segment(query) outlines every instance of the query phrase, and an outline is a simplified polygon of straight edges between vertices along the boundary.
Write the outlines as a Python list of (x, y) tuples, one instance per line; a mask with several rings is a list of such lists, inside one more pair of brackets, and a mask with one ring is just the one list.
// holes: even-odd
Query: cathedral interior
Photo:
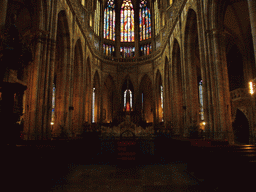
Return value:
[(217, 191), (243, 189), (254, 181), (250, 174), (256, 172), (256, 107), (255, 103), (256, 77), (256, 1), (252, 0), (0, 0), (0, 113), (1, 145), (5, 168), (4, 173), (9, 190), (18, 186), (28, 191)]

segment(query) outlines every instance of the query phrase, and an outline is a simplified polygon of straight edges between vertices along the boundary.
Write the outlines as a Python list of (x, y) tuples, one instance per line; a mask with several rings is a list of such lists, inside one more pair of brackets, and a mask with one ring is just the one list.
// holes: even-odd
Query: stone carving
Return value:
[(110, 128), (102, 126), (101, 129), (102, 134), (108, 136), (113, 136), (118, 137), (122, 135), (122, 137), (133, 137), (134, 135), (137, 137), (144, 136), (148, 136), (153, 134), (154, 132), (153, 127), (148, 127), (145, 129), (139, 126), (137, 126), (133, 123), (132, 123), (130, 119), (130, 115), (126, 115), (126, 117), (125, 121), (119, 124), (119, 125), (112, 128)]

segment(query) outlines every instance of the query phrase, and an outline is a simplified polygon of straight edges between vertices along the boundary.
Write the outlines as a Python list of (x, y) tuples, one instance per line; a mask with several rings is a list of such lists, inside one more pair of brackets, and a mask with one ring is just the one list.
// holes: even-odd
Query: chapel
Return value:
[[(87, 187), (93, 183), (101, 186), (100, 191), (105, 191), (109, 186), (98, 178), (93, 180), (97, 171), (101, 172), (102, 167), (98, 167), (89, 173), (79, 166), (97, 161), (101, 166), (110, 162), (116, 165), (130, 165), (134, 162), (143, 166), (151, 163), (170, 164), (173, 176), (166, 183), (180, 191), (185, 182), (184, 178), (192, 182), (195, 177), (197, 184), (204, 180), (207, 184), (198, 184), (209, 191), (228, 183), (236, 189), (238, 183), (252, 183), (256, 181), (247, 173), (256, 171), (256, 93), (256, 1), (252, 0), (0, 0), (0, 114), (1, 144), (7, 169), (3, 174), (11, 181), (17, 180), (23, 185), (27, 180), (23, 173), (29, 173), (30, 187), (35, 185), (31, 191), (38, 191), (38, 186), (44, 186), (53, 181), (59, 182), (62, 176), (71, 174), (69, 182), (75, 191), (76, 182), (94, 180)], [(161, 191), (161, 183), (166, 179), (156, 174), (147, 180), (146, 171), (153, 170), (140, 167), (138, 175), (132, 173), (133, 181), (140, 184), (129, 184), (130, 187), (145, 185), (144, 191)], [(126, 176), (129, 170), (122, 171), (116, 169), (106, 173), (108, 182), (120, 183), (119, 177)], [(78, 178), (78, 172), (72, 172), (77, 165), (82, 176)], [(177, 170), (184, 165), (186, 172)], [(11, 166), (16, 175), (10, 174)], [(152, 183), (159, 188), (150, 187)], [(182, 184), (173, 183), (182, 180)]]
[[(85, 129), (100, 131), (102, 126), (109, 127), (118, 126), (128, 113), (133, 123), (144, 128), (152, 126), (154, 131), (165, 130), (182, 137), (188, 137), (192, 130), (202, 134), (207, 138), (227, 140), (232, 143), (255, 143), (255, 130), (256, 126), (255, 111), (255, 68), (256, 34), (255, 29), (256, 10), (254, 1), (248, 0), (209, 1), (189, 0), (67, 0), (54, 1), (16, 0), (5, 0), (0, 3), (1, 51), (1, 79), (0, 83), (1, 123), (2, 130), (8, 135), (21, 134), (23, 140), (49, 140), (62, 134), (75, 138), (83, 133)], [(16, 128), (9, 130), (10, 124), (15, 124)]]

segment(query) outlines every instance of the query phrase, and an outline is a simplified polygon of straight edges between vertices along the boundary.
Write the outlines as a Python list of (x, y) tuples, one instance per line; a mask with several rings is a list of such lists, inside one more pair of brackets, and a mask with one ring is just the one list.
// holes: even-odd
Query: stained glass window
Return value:
[(142, 111), (143, 109), (143, 92), (142, 94)]
[(114, 46), (113, 45), (103, 44), (103, 54), (107, 56), (114, 56), (115, 50)]
[(114, 0), (108, 0), (107, 5), (107, 6), (104, 11), (104, 38), (107, 39), (115, 41), (115, 7)]
[(160, 21), (159, 17), (160, 17), (158, 6), (158, 2), (156, 0), (154, 4), (155, 18), (155, 35), (158, 35), (160, 30)]
[(141, 56), (146, 55), (148, 55), (152, 53), (152, 45), (151, 44), (147, 44), (145, 45), (141, 45), (141, 50), (140, 48), (141, 54)]
[(99, 35), (99, 31), (100, 21), (100, 2), (97, 0), (95, 13), (94, 18), (94, 30), (95, 34)]
[(161, 97), (161, 101), (162, 115), (162, 121), (164, 121), (163, 118), (163, 86), (160, 86), (160, 90), (161, 92), (160, 93)]
[(129, 103), (131, 109), (132, 107), (132, 91), (130, 89), (126, 89), (124, 93), (124, 107), (125, 109), (128, 103)]
[(140, 41), (145, 40), (151, 38), (151, 15), (150, 10), (147, 6), (147, 1), (143, 0), (141, 0), (139, 14), (139, 19), (140, 35)]
[(199, 96), (200, 110), (200, 117), (202, 121), (204, 120), (204, 116), (203, 103), (203, 92), (202, 79), (199, 83)]
[(92, 99), (92, 123), (96, 122), (95, 121), (95, 88), (93, 88)]
[(53, 84), (53, 88), (52, 99), (52, 112), (51, 121), (51, 125), (54, 125), (54, 121), (55, 117), (54, 119), (55, 115), (55, 99), (56, 89), (55, 84)]
[(121, 25), (120, 33), (121, 31), (121, 42), (134, 42), (134, 11), (133, 6), (131, 2), (131, 0), (123, 0), (123, 2), (121, 8), (120, 17)]
[(135, 47), (120, 47), (120, 51), (122, 58), (127, 58), (136, 56), (135, 55)]

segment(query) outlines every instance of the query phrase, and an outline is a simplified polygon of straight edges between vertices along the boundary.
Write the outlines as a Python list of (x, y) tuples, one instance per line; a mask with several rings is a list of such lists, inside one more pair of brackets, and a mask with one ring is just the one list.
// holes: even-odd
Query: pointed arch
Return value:
[(56, 42), (58, 46), (57, 46), (55, 54), (55, 64), (53, 84), (55, 87), (55, 100), (54, 125), (53, 130), (58, 134), (60, 134), (60, 127), (63, 126), (65, 127), (66, 131), (68, 131), (66, 125), (67, 127), (67, 115), (68, 111), (67, 111), (69, 103), (69, 99), (68, 97), (70, 89), (70, 82), (68, 82), (69, 77), (70, 73), (70, 69), (68, 69), (68, 62), (70, 59), (70, 36), (68, 23), (67, 16), (66, 12), (64, 10), (60, 11), (58, 15), (57, 26)]
[(181, 55), (180, 46), (176, 38), (174, 41), (172, 52), (172, 64), (173, 68), (172, 71), (173, 83), (172, 81), (173, 89), (173, 107), (174, 125), (178, 128), (180, 136), (181, 135), (183, 135), (184, 120), (184, 116), (183, 101), (183, 88), (182, 83), (183, 81), (181, 67)]
[(94, 75), (93, 81), (93, 85), (91, 93), (92, 93), (92, 123), (98, 123), (99, 119), (100, 105), (99, 101), (100, 101), (99, 97), (100, 93), (100, 79), (98, 71), (96, 71)]
[(108, 0), (106, 3), (105, 9), (104, 12), (104, 23), (103, 34), (105, 39), (109, 39), (110, 40), (115, 41), (115, 26), (116, 18), (115, 1), (113, 0)]
[(200, 122), (199, 115), (200, 108), (199, 99), (199, 83), (202, 79), (201, 72), (201, 66), (199, 52), (198, 32), (197, 21), (197, 17), (196, 13), (193, 9), (189, 9), (188, 12), (187, 16), (187, 20), (185, 30), (185, 43), (184, 48), (186, 57), (185, 58), (186, 81), (186, 85), (188, 85), (186, 88), (186, 99), (187, 97), (186, 104), (187, 108), (186, 112), (187, 112), (186, 116), (190, 117), (187, 120), (188, 126), (198, 126)]
[(87, 57), (86, 68), (86, 74), (84, 75), (86, 75), (85, 79), (86, 77), (85, 84), (85, 91), (86, 89), (85, 96), (85, 121), (89, 123), (89, 122), (91, 123), (91, 94), (92, 85), (91, 84), (91, 68), (90, 59), (91, 58)]
[(120, 15), (120, 32), (121, 42), (134, 42), (135, 35), (134, 30), (134, 24), (135, 26), (134, 17), (134, 12), (133, 5), (131, 1), (132, 0), (123, 0), (123, 2), (121, 6)]
[(113, 79), (113, 77), (109, 74), (105, 80), (104, 82), (103, 89), (103, 96), (102, 94), (103, 100), (102, 98), (103, 104), (103, 111), (102, 118), (103, 122), (108, 123), (113, 122), (114, 117), (115, 105), (114, 100), (115, 102), (115, 96), (114, 91), (115, 93), (115, 87)]
[[(129, 102), (130, 108), (132, 109), (134, 105), (134, 88), (133, 84), (129, 75), (126, 75), (126, 76), (123, 81), (122, 85), (121, 94), (123, 98), (122, 100), (122, 102), (123, 100), (122, 105), (124, 108), (125, 109), (127, 103), (125, 101)], [(130, 95), (129, 93), (130, 99), (128, 100), (127, 98), (127, 101), (125, 97), (124, 99), (125, 91), (129, 91)]]
[(249, 128), (249, 122), (245, 114), (239, 109), (237, 109), (236, 114), (235, 121), (233, 122), (234, 140), (236, 144), (249, 144), (249, 137), (250, 133)]
[(165, 89), (164, 93), (165, 97), (165, 113), (166, 121), (169, 121), (170, 119), (170, 95), (171, 97), (170, 93), (170, 89), (171, 89), (170, 85), (170, 81), (169, 66), (169, 61), (166, 55), (165, 60), (164, 77), (164, 85)]
[(152, 82), (148, 75), (146, 73), (142, 78), (140, 82), (140, 89), (139, 87), (140, 93), (139, 91), (140, 99), (140, 104), (138, 108), (141, 112), (141, 118), (143, 122), (149, 123), (153, 123), (153, 89)]
[(73, 70), (74, 71), (73, 76), (73, 87), (72, 106), (73, 107), (72, 114), (72, 125), (73, 133), (78, 134), (82, 132), (83, 116), (84, 118), (83, 111), (83, 54), (81, 41), (82, 40), (78, 39), (75, 45), (74, 57), (74, 61)]
[(155, 92), (156, 96), (156, 121), (159, 122), (163, 122), (164, 120), (164, 105), (163, 101), (164, 103), (163, 92), (164, 92), (163, 89), (162, 79), (161, 74), (158, 68), (156, 75), (155, 86), (156, 94)]

